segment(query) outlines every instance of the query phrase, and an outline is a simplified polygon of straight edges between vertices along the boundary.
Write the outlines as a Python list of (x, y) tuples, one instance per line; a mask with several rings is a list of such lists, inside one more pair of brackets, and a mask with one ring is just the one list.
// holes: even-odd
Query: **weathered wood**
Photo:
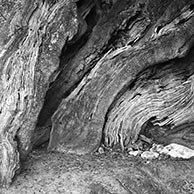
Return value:
[(31, 148), (31, 139), (37, 120), (38, 115), (41, 109), (45, 93), (48, 87), (50, 77), (54, 71), (58, 68), (60, 54), (63, 47), (66, 42), (72, 39), (77, 32), (79, 20), (77, 16), (76, 7), (74, 2), (61, 0), (57, 1), (35, 1), (28, 0), (24, 1), (5, 1), (1, 6), (1, 11), (0, 45), (0, 122), (0, 183), (7, 186), (11, 181), (16, 171), (19, 167), (19, 158), (24, 158)]
[[(114, 50), (106, 53), (97, 63), (93, 69), (84, 77), (80, 83), (70, 95), (63, 100), (52, 118), (52, 128), (49, 149), (64, 152), (71, 152), (81, 154), (92, 152), (98, 148), (102, 142), (111, 147), (113, 143), (120, 143), (123, 148), (127, 145), (135, 143), (142, 125), (151, 117), (156, 116), (161, 114), (153, 112), (150, 117), (146, 117), (147, 112), (142, 112), (143, 121), (139, 123), (139, 121), (129, 113), (126, 117), (123, 115), (118, 115), (118, 120), (113, 120), (116, 116), (114, 111), (109, 115), (110, 111), (115, 107), (116, 111), (120, 107), (119, 100), (127, 91), (127, 90), (136, 79), (137, 74), (144, 69), (157, 64), (163, 63), (176, 58), (184, 57), (193, 44), (194, 29), (193, 24), (194, 20), (192, 7), (188, 2), (182, 1), (170, 3), (159, 17), (154, 17), (161, 3), (155, 4), (155, 9), (149, 10), (150, 2), (144, 1), (139, 2), (137, 1), (135, 5), (137, 10), (141, 11), (141, 16), (132, 21), (132, 26), (128, 32), (129, 35), (134, 33), (136, 37), (142, 37), (135, 45), (129, 45), (118, 47)], [(187, 92), (192, 94), (192, 79), (185, 82), (187, 88), (181, 95), (187, 95)], [(141, 29), (139, 26), (139, 20), (150, 21), (150, 27)], [(134, 104), (126, 99), (125, 108), (128, 109)], [(134, 4), (130, 5), (129, 10), (134, 9)], [(150, 106), (143, 102), (142, 107)], [(187, 109), (185, 109), (185, 115), (182, 117), (187, 117)], [(128, 123), (134, 121), (133, 127)], [(140, 125), (138, 130), (134, 125)], [(111, 129), (106, 129), (109, 124)], [(160, 107), (155, 107), (159, 111)], [(138, 111), (138, 103), (136, 109)], [(192, 107), (188, 111), (194, 109)], [(178, 92), (173, 95), (178, 95)], [(192, 95), (188, 98), (191, 99)]]

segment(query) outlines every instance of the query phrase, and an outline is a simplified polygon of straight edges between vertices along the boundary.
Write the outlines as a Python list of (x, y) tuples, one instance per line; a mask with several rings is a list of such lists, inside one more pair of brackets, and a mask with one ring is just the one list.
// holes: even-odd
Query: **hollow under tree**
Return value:
[(99, 1), (79, 0), (44, 0), (40, 1), (24, 0), (8, 0), (0, 3), (0, 114), (0, 181), (2, 185), (8, 185), (20, 167), (20, 163), (34, 147), (38, 146), (49, 140), (48, 149), (63, 152), (82, 154), (93, 153), (102, 145), (107, 148), (118, 148), (122, 151), (140, 146), (141, 134), (152, 139), (151, 143), (156, 142), (166, 145), (174, 142), (194, 149), (193, 134), (194, 96), (194, 59), (193, 55), (194, 29), (194, 5), (192, 0), (182, 0), (178, 1), (160, 0), (153, 1), (149, 0), (103, 0)]

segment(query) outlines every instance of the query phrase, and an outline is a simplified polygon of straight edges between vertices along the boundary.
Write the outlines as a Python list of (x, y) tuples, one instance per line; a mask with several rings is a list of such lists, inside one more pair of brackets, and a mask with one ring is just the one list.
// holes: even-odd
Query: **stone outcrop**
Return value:
[[(95, 66), (81, 81), (71, 93), (61, 103), (52, 118), (52, 128), (49, 145), (49, 149), (64, 152), (83, 154), (92, 152), (98, 148), (102, 142), (109, 147), (119, 143), (122, 149), (134, 144), (137, 140), (142, 126), (150, 119), (155, 118), (155, 123), (160, 126), (172, 124), (174, 127), (186, 122), (192, 122), (193, 100), (193, 80), (192, 71), (193, 67), (192, 63), (184, 62), (177, 62), (179, 58), (185, 57), (193, 43), (193, 37), (194, 31), (193, 24), (194, 20), (192, 6), (182, 0), (179, 4), (172, 2), (161, 14), (159, 18), (158, 14), (150, 15), (158, 11), (159, 7), (155, 7), (150, 13), (149, 8), (151, 5), (147, 2), (136, 4), (136, 9), (139, 13), (128, 24), (128, 36), (134, 35), (134, 45), (126, 43), (125, 47), (116, 44), (121, 39), (113, 41), (118, 48), (110, 50), (99, 60)], [(149, 23), (150, 27), (141, 26), (139, 21), (145, 22)], [(177, 70), (174, 66), (178, 66)], [(140, 81), (140, 86), (137, 85)], [(180, 67), (183, 67), (182, 71)]]
[(154, 0), (100, 0), (89, 1), (85, 0), (41, 0), (37, 1), (27, 0), (10, 1), (1, 2), (0, 9), (0, 120), (0, 183), (5, 186), (10, 183), (14, 175), (20, 168), (20, 161), (26, 158), (27, 154), (34, 148), (49, 140), (48, 148), (52, 151), (81, 154), (93, 153), (101, 146), (108, 149), (118, 148), (123, 151), (130, 149), (145, 149), (145, 145), (149, 146), (153, 143), (158, 143), (166, 145), (170, 143), (176, 143), (194, 149), (193, 136), (193, 122), (194, 106), (193, 97), (194, 87), (193, 83), (194, 61), (193, 55), (194, 31), (194, 5), (192, 0)]
[(1, 13), (0, 17), (1, 21), (0, 36), (0, 122), (0, 182), (4, 185), (8, 185), (19, 167), (20, 158), (24, 158), (31, 148), (31, 138), (37, 122), (37, 118), (42, 106), (45, 94), (51, 80), (53, 72), (59, 67), (59, 59), (61, 51), (66, 42), (70, 41), (78, 31), (78, 27), (79, 21), (77, 15), (76, 6), (73, 1), (35, 1), (27, 0), (25, 1), (1, 1)]

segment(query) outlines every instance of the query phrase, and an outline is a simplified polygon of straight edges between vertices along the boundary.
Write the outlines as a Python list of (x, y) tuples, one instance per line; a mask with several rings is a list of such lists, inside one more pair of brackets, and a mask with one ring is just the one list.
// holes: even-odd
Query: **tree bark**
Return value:
[(194, 31), (194, 6), (193, 1), (185, 0), (176, 1), (168, 0), (163, 1), (159, 0), (154, 1), (148, 0), (116, 0), (104, 1), (44, 0), (40, 1), (22, 0), (14, 1), (10, 0), (1, 5), (0, 20), (1, 24), (0, 31), (0, 136), (0, 181), (2, 185), (8, 185), (19, 168), (21, 159), (25, 159), (26, 155), (34, 148), (49, 140), (48, 150), (80, 154), (94, 153), (102, 144), (105, 148), (118, 148), (122, 151), (129, 149), (143, 149), (139, 143), (145, 141), (142, 137), (151, 139), (150, 144), (154, 142), (164, 144), (177, 143), (194, 149), (193, 135), (194, 93), (194, 59), (193, 55)]

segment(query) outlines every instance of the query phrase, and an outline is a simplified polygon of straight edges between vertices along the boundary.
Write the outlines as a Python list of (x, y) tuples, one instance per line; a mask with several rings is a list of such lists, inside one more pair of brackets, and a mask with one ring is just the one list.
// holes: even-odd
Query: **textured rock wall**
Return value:
[[(194, 77), (193, 73), (194, 67), (194, 59), (192, 55), (190, 55), (190, 61), (176, 60), (170, 63), (152, 67), (153, 68), (148, 69), (139, 75), (132, 88), (129, 87), (126, 91), (115, 103), (114, 107), (110, 109), (107, 115), (107, 120), (104, 128), (105, 144), (109, 147), (119, 144), (123, 150), (127, 147), (134, 146), (131, 144), (136, 142), (141, 131), (145, 130), (144, 135), (155, 139), (156, 142), (168, 144), (173, 143), (178, 143), (183, 144), (194, 149), (193, 145), (193, 141), (189, 142), (186, 140), (182, 139), (182, 136), (177, 134), (171, 137), (171, 141), (169, 141), (170, 133), (176, 128), (186, 122), (186, 129), (188, 137), (191, 135), (190, 140), (192, 140), (191, 130), (188, 129), (189, 123), (193, 123), (194, 105)], [(149, 126), (146, 126), (146, 122), (150, 121)], [(143, 125), (145, 125), (143, 130)]]
[(79, 21), (77, 15), (76, 7), (73, 1), (33, 1), (29, 0), (23, 1), (1, 1), (1, 13), (0, 17), (1, 21), (0, 36), (0, 123), (0, 183), (4, 185), (8, 185), (19, 167), (20, 158), (24, 158), (31, 148), (31, 139), (43, 101), (52, 73), (56, 70), (59, 65), (59, 57), (62, 49), (65, 43), (73, 38), (77, 32)]
[[(139, 87), (135, 91), (132, 85), (136, 82), (138, 73), (151, 66), (167, 62), (176, 58), (184, 57), (193, 43), (193, 39), (194, 29), (193, 24), (194, 20), (192, 7), (189, 3), (184, 1), (176, 2), (167, 2), (159, 14), (158, 11), (161, 5), (159, 0), (156, 4), (150, 1), (138, 1), (129, 3), (127, 11), (132, 10), (136, 13), (128, 20), (127, 29), (120, 26), (121, 32), (116, 37), (112, 36), (111, 43), (108, 51), (100, 59), (92, 70), (87, 74), (70, 94), (61, 103), (52, 118), (52, 128), (49, 148), (52, 150), (82, 154), (91, 152), (97, 149), (102, 142), (109, 146), (119, 143), (123, 149), (128, 145), (136, 143), (142, 125), (151, 118), (154, 117), (159, 120), (165, 119), (161, 125), (170, 124), (178, 125), (192, 118), (193, 106), (192, 100), (193, 94), (192, 76), (184, 81), (182, 78), (176, 78), (176, 73), (171, 70), (164, 70), (164, 74), (172, 72), (170, 77), (162, 76), (154, 81), (150, 80), (150, 85), (147, 89)], [(163, 88), (160, 93), (153, 91), (165, 84), (161, 79), (165, 80), (172, 83)], [(117, 44), (122, 40), (128, 36), (128, 39), (124, 41), (125, 45)], [(126, 13), (125, 7), (118, 15)], [(112, 10), (118, 6), (119, 2), (113, 6)], [(191, 65), (189, 71), (194, 67)], [(157, 85), (157, 81), (162, 83)], [(163, 70), (158, 70), (158, 73)], [(177, 63), (171, 62), (175, 65)]]
[(99, 1), (49, 0), (33, 1), (29, 0), (7, 1), (0, 0), (0, 9), (0, 129), (0, 183), (7, 186), (20, 166), (20, 159), (24, 159), (31, 149), (49, 140), (49, 150), (82, 154), (94, 152), (102, 144), (109, 148), (120, 146), (122, 150), (133, 147), (138, 147), (137, 142), (143, 137), (164, 144), (171, 142), (180, 143), (193, 148), (192, 134), (193, 118), (193, 56), (191, 52), (194, 40), (194, 5), (192, 0), (158, 0), (154, 1), (148, 0), (115, 0), (109, 1), (105, 0)]

